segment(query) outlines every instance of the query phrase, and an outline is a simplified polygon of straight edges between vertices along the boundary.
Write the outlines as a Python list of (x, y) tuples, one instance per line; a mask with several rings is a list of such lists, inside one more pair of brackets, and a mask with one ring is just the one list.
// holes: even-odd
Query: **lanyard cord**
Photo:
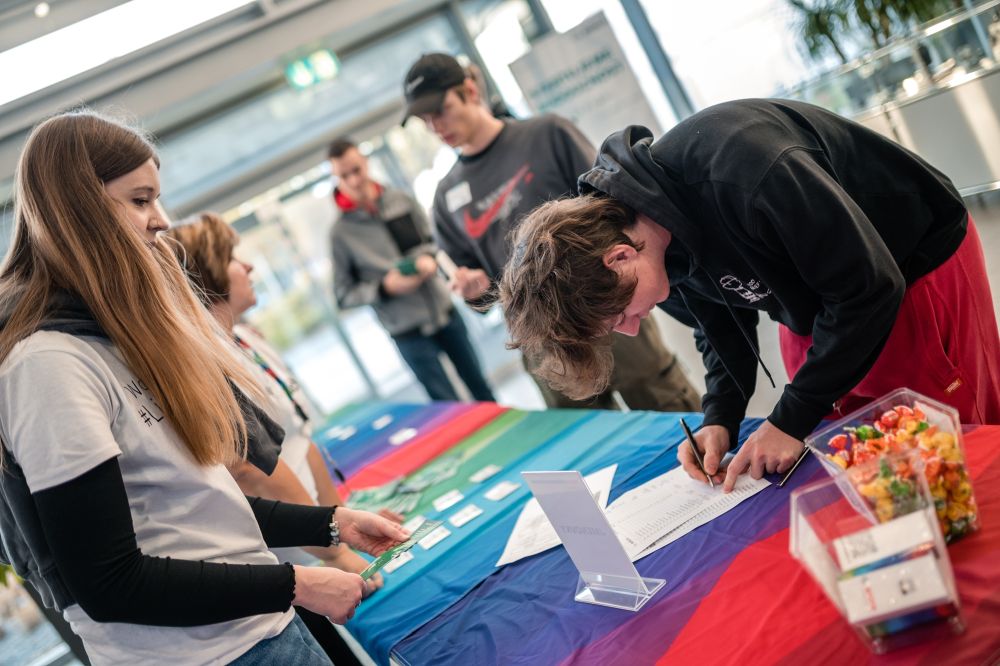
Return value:
[(299, 417), (305, 422), (309, 422), (309, 417), (299, 403), (294, 399), (292, 390), (284, 380), (280, 377), (260, 354), (244, 340), (238, 335), (234, 333), (233, 337), (235, 341), (242, 349), (246, 351), (262, 370), (267, 374), (279, 385), (290, 401)]

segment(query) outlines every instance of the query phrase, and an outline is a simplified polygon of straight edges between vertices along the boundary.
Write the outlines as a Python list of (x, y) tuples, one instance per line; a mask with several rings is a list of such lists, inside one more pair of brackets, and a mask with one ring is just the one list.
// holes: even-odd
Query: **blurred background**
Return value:
[[(402, 77), (421, 53), (442, 50), (483, 69), (490, 100), (519, 118), (550, 111), (569, 117), (595, 142), (627, 123), (646, 124), (658, 135), (693, 112), (724, 100), (750, 97), (782, 97), (809, 101), (861, 122), (918, 153), (954, 179), (978, 220), (996, 294), (1000, 220), (993, 194), (1000, 184), (1000, 0), (700, 0), (130, 0), (54, 0), (48, 3), (0, 0), (0, 254), (8, 246), (13, 212), (10, 203), (16, 159), (31, 126), (55, 112), (82, 104), (130, 118), (155, 136), (162, 156), (162, 204), (175, 220), (205, 208), (219, 211), (242, 234), (240, 257), (252, 262), (259, 301), (247, 319), (279, 348), (311, 397), (326, 413), (360, 399), (425, 401), (425, 394), (368, 307), (339, 312), (332, 297), (329, 236), (336, 217), (325, 147), (335, 136), (350, 135), (369, 158), (374, 179), (410, 192), (425, 208), (456, 156), (418, 121), (403, 125)], [(73, 656), (13, 578), (0, 592), (0, 664), (52, 664), (72, 662)], [(500, 312), (479, 315), (459, 307), (501, 403), (530, 409), (544, 406), (515, 353), (504, 349), (505, 333)], [(750, 413), (764, 415), (784, 383), (773, 328), (763, 325), (762, 348), (779, 388), (759, 387)], [(698, 387), (705, 386), (689, 331), (663, 317), (660, 327)]]

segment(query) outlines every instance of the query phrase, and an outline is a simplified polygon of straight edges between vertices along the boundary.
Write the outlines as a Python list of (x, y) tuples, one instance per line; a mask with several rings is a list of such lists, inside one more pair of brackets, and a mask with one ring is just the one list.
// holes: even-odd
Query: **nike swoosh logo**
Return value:
[(527, 163), (517, 171), (507, 184), (491, 206), (478, 217), (471, 216), (467, 207), (463, 214), (466, 233), (473, 239), (477, 239), (483, 235), (495, 219), (508, 197), (528, 171), (529, 167)]

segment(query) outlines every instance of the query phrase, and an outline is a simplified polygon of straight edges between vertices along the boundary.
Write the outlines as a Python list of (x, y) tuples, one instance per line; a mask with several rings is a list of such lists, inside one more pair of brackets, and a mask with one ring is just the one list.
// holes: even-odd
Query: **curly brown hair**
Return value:
[(175, 241), (172, 246), (182, 267), (184, 268), (195, 291), (207, 307), (226, 300), (229, 295), (230, 283), (227, 270), (233, 257), (234, 248), (240, 242), (237, 232), (217, 214), (206, 211), (197, 214), (190, 222), (184, 222), (168, 230), (165, 235)]
[(513, 232), (511, 239), (513, 249), (497, 288), (498, 299), (503, 308), (510, 335), (509, 348), (522, 350), (534, 372), (555, 390), (577, 400), (586, 399), (601, 392), (607, 387), (613, 367), (609, 321), (622, 314), (633, 296), (636, 279), (623, 279), (604, 264), (604, 255), (617, 244), (625, 244), (641, 250), (643, 245), (632, 240), (624, 231), (635, 224), (635, 212), (615, 199), (598, 194), (549, 201), (531, 212)]

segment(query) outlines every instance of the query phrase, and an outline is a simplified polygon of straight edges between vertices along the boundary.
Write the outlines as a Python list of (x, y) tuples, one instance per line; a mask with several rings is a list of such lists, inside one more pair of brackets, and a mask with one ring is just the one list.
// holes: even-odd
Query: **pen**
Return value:
[(705, 469), (702, 455), (698, 448), (698, 446), (690, 429), (682, 417), (680, 419), (680, 423), (685, 433), (687, 439), (692, 449), (694, 458), (701, 472), (704, 473), (711, 488), (716, 487), (711, 477)]
[(783, 487), (788, 480), (810, 451), (809, 447), (804, 446), (803, 450), (793, 465), (788, 471), (777, 485), (778, 488)]

